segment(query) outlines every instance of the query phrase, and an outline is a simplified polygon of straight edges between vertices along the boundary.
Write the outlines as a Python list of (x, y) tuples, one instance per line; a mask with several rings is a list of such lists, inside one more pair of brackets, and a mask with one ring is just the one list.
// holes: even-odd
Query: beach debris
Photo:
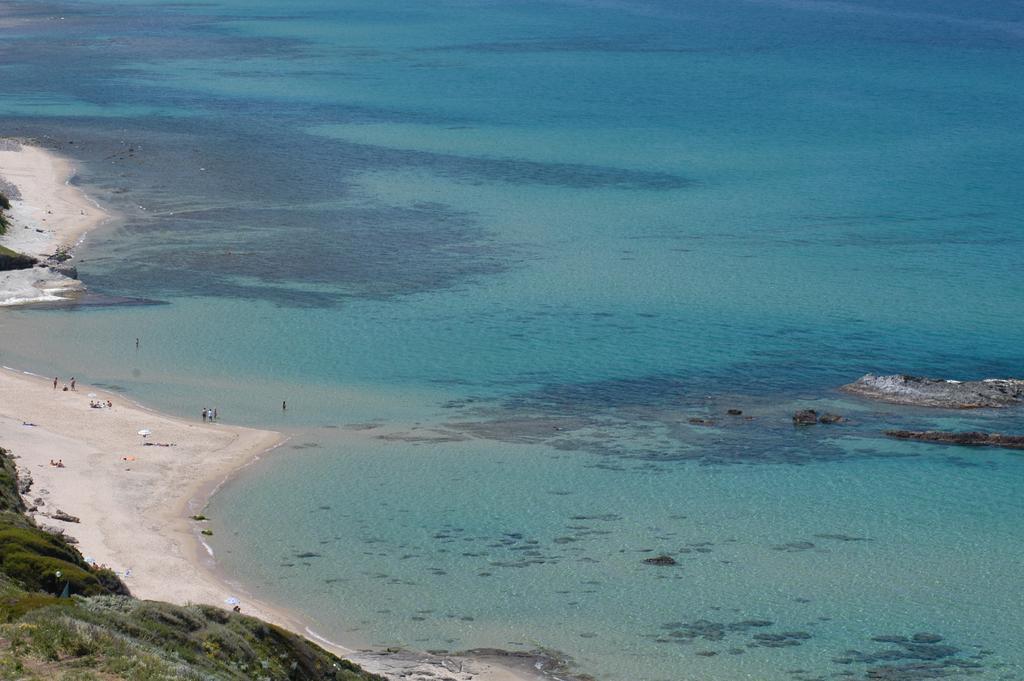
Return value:
[(58, 508), (56, 511), (48, 515), (48, 517), (64, 522), (75, 523), (80, 523), (80, 518), (72, 515)]
[(1015, 449), (1024, 449), (1024, 435), (1004, 435), (997, 433), (973, 432), (920, 431), (898, 430), (887, 430), (884, 435), (894, 439), (911, 440), (942, 444), (965, 446), (988, 446)]
[(202, 531), (201, 529), (201, 534), (205, 536), (211, 536), (213, 535), (213, 531), (209, 529), (203, 529)]
[(668, 555), (663, 554), (658, 556), (645, 559), (643, 562), (648, 565), (665, 566), (670, 566), (677, 565), (677, 561), (675, 559)]
[(1024, 379), (987, 379), (971, 381), (960, 381), (945, 379), (938, 379), (900, 374), (896, 375), (882, 375), (866, 374), (852, 383), (842, 386), (841, 390), (861, 397), (899, 404), (930, 407), (957, 409), (998, 408), (1011, 406), (1024, 402)]

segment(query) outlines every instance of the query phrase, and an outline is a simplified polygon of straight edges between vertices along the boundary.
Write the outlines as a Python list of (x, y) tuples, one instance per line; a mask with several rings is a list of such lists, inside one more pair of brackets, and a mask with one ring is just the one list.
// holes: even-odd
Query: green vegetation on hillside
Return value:
[(9, 220), (3, 211), (10, 210), (11, 206), (9, 199), (2, 193), (0, 193), (0, 235), (5, 234), (9, 226)]
[[(3, 246), (0, 246), (0, 271), (26, 269), (33, 267), (38, 263), (37, 258), (19, 253)], [(2, 193), (0, 193), (0, 236), (4, 235), (7, 231), (10, 225), (9, 217), (3, 212), (10, 209), (11, 205), (7, 197)]]
[[(25, 506), (18, 492), (15, 467), (5, 451), (0, 448), (0, 679), (88, 681), (238, 680), (385, 681), (293, 634), (254, 618), (203, 605), (178, 606), (132, 598), (115, 574), (86, 565), (80, 553), (62, 538), (38, 529), (24, 514)], [(66, 586), (72, 596), (60, 597)]]

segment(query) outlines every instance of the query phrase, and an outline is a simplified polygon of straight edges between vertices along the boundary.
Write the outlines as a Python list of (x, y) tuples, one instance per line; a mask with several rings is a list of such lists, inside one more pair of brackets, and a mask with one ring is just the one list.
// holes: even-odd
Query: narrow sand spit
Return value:
[[(85, 234), (112, 217), (69, 181), (76, 171), (71, 161), (47, 150), (15, 141), (0, 139), (0, 186), (7, 188), (12, 207), (7, 213), (12, 224), (6, 235), (0, 236), (0, 246), (42, 259), (55, 253), (59, 247), (72, 248), (80, 243)], [(57, 300), (82, 289), (81, 282), (51, 271), (43, 266), (32, 269), (0, 272), (0, 305), (12, 305)]]

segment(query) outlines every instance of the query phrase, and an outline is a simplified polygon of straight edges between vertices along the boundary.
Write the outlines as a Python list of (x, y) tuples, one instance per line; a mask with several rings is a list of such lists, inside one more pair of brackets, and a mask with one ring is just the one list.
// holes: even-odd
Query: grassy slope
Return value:
[[(35, 527), (27, 517), (17, 487), (14, 464), (0, 448), (0, 679), (50, 679), (70, 681), (113, 681), (286, 679), (320, 681), (384, 681), (291, 633), (251, 617), (230, 613), (214, 607), (195, 605), (185, 607), (131, 598), (115, 575), (92, 571), (72, 545)], [(57, 597), (66, 582), (71, 585), (72, 598)], [(59, 581), (54, 574), (58, 568), (63, 573)]]
[(9, 227), (9, 220), (3, 211), (11, 209), (11, 205), (7, 197), (2, 193), (0, 193), (0, 235), (4, 235)]

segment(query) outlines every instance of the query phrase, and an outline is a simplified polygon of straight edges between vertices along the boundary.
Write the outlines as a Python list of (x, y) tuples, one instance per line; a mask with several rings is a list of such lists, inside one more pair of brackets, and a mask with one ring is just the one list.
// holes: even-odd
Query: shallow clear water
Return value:
[[(374, 2), (12, 4), (0, 44), (0, 121), (5, 134), (34, 136), (82, 161), (80, 182), (124, 213), (123, 223), (89, 237), (78, 269), (94, 293), (162, 303), (5, 312), (0, 317), (0, 363), (111, 386), (147, 403), (187, 416), (214, 405), (228, 421), (284, 429), (293, 439), (214, 498), (215, 548), (224, 567), (261, 595), (305, 611), (328, 638), (429, 649), (549, 647), (602, 679), (800, 678), (914, 663), (919, 678), (974, 671), (987, 678), (1020, 678), (1024, 649), (1013, 634), (1021, 606), (1020, 456), (886, 442), (886, 426), (1024, 430), (1021, 412), (945, 414), (853, 402), (833, 390), (868, 370), (966, 377), (1020, 374), (1024, 308), (1020, 114), (1021, 8), (954, 2)], [(788, 416), (801, 405), (852, 415), (845, 426), (794, 431)], [(960, 652), (869, 641), (874, 635), (937, 632)], [(676, 567), (645, 566), (645, 556), (676, 555)], [(902, 659), (850, 657), (896, 646)], [(715, 427), (692, 426), (691, 417), (714, 418)]]

